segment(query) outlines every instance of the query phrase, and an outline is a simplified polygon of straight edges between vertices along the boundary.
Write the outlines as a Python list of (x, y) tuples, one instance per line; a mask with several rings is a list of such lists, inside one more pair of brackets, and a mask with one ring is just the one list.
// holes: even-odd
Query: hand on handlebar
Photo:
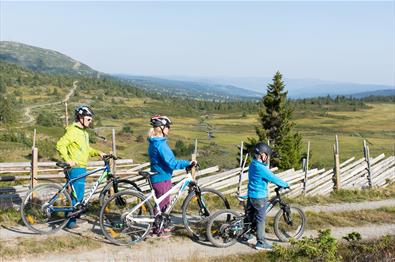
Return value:
[(192, 170), (193, 167), (198, 166), (198, 162), (196, 160), (192, 160), (192, 162), (191, 160), (189, 166), (186, 167), (186, 171), (189, 172), (191, 170)]

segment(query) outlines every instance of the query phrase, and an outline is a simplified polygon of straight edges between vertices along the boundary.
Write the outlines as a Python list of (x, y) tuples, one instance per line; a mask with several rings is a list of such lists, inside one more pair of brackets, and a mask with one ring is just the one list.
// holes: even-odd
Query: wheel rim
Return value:
[[(102, 229), (107, 238), (112, 242), (119, 245), (126, 245), (135, 243), (145, 238), (145, 237), (149, 232), (151, 228), (151, 223), (147, 222), (135, 222), (132, 220), (126, 218), (127, 215), (133, 207), (142, 202), (141, 197), (125, 193), (121, 193), (115, 195), (106, 202), (102, 210), (101, 219), (101, 223)], [(146, 203), (133, 213), (132, 218), (151, 218), (150, 209), (147, 203)]]
[[(24, 200), (22, 208), (22, 217), (25, 224), (31, 229), (36, 232), (46, 234), (54, 232), (60, 229), (68, 222), (67, 213), (65, 212), (51, 212), (47, 206), (48, 201), (59, 191), (59, 188), (54, 186), (45, 186), (43, 187), (39, 187), (32, 191)], [(70, 197), (63, 192), (58, 195), (52, 206), (55, 207), (72, 208)]]
[[(219, 210), (227, 209), (228, 207), (223, 199), (216, 193), (209, 191), (204, 191), (202, 190), (201, 194), (202, 202), (206, 209), (202, 208), (201, 207), (197, 197), (194, 194), (189, 202), (185, 210), (184, 217), (184, 222), (186, 227), (190, 234), (197, 239), (202, 240), (206, 240), (206, 228), (209, 216)], [(208, 211), (208, 214), (205, 212)]]
[(296, 238), (296, 239), (300, 237), (304, 227), (304, 220), (303, 215), (300, 210), (292, 207), (290, 209), (290, 216), (292, 223), (293, 224), (288, 224), (287, 214), (283, 211), (282, 212), (278, 220), (277, 228), (278, 233), (282, 236), (283, 239)]

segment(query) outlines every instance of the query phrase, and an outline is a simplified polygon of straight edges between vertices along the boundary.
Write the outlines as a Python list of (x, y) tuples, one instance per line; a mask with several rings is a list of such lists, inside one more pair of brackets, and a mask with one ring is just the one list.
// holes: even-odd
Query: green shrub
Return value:
[(325, 261), (329, 262), (334, 261), (341, 261), (341, 257), (337, 253), (338, 244), (336, 239), (332, 236), (330, 229), (327, 229), (319, 232), (318, 238), (310, 237), (309, 238), (305, 237), (301, 240), (290, 240), (290, 246), (286, 247), (277, 245), (274, 245), (273, 251), (268, 254), (269, 259), (272, 261)]
[(179, 157), (184, 156), (190, 156), (194, 151), (194, 144), (192, 144), (186, 145), (183, 141), (179, 140), (177, 140), (175, 145), (174, 152), (175, 156)]

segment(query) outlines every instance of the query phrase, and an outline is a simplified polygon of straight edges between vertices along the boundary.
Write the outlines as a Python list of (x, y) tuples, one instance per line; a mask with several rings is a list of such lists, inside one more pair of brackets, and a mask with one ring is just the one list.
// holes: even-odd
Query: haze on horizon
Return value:
[(61, 52), (88, 65), (97, 70), (108, 73), (123, 73), (136, 75), (219, 76), (242, 76), (271, 77), (278, 69), (288, 78), (305, 78), (347, 82), (395, 85), (395, 6), (393, 1), (382, 2), (165, 2), (18, 2), (0, 1), (0, 40), (20, 42)]

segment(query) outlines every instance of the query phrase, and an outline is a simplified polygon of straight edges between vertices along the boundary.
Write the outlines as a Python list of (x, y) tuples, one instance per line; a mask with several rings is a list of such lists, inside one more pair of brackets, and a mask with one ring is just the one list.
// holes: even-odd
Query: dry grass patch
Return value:
[(50, 253), (71, 250), (83, 250), (101, 248), (101, 243), (97, 241), (90, 238), (78, 236), (55, 236), (47, 237), (44, 239), (30, 238), (22, 239), (18, 239), (16, 243), (12, 243), (5, 241), (0, 241), (0, 253), (2, 254), (2, 258), (14, 258), (26, 256), (30, 255)]

